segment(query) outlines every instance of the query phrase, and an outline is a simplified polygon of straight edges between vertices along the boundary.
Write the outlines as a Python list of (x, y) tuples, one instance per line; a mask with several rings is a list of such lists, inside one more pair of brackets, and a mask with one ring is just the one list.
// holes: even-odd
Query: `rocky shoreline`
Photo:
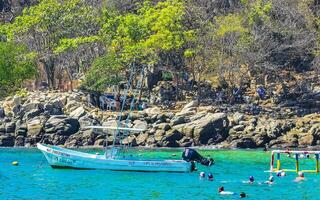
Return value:
[[(143, 147), (188, 147), (193, 146), (209, 148), (261, 148), (266, 146), (274, 148), (302, 148), (320, 146), (320, 118), (319, 107), (320, 94), (318, 98), (313, 96), (310, 100), (290, 105), (290, 102), (284, 102), (288, 105), (274, 106), (261, 105), (261, 111), (257, 114), (246, 112), (246, 105), (235, 105), (231, 106), (221, 105), (198, 106), (193, 100), (180, 108), (173, 110), (163, 110), (158, 107), (153, 107), (140, 111), (131, 112), (129, 127), (147, 129), (141, 133), (135, 133), (123, 139), (123, 143)], [(33, 147), (38, 142), (69, 147), (93, 146), (97, 147), (112, 143), (112, 132), (108, 133), (108, 137), (92, 129), (85, 129), (84, 127), (90, 125), (115, 126), (117, 122), (118, 112), (102, 111), (88, 104), (85, 93), (79, 92), (66, 93), (54, 92), (29, 92), (26, 97), (10, 97), (0, 103), (0, 141), (0, 147)], [(124, 124), (128, 113), (123, 113), (122, 118)]]

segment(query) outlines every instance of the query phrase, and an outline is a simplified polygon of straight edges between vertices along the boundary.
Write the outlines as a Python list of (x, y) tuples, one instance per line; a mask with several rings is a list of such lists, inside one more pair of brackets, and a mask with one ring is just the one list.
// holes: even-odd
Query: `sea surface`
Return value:
[[(298, 183), (292, 181), (296, 178), (296, 173), (289, 173), (283, 178), (275, 177), (275, 182), (272, 186), (264, 183), (269, 177), (268, 171), (270, 159), (270, 152), (264, 152), (260, 150), (200, 150), (201, 155), (210, 156), (215, 159), (216, 164), (210, 168), (197, 165), (198, 171), (191, 173), (155, 173), (133, 172), (119, 172), (103, 170), (86, 170), (52, 169), (41, 152), (36, 149), (12, 148), (0, 148), (0, 199), (41, 199), (45, 200), (56, 199), (61, 200), (66, 199), (74, 200), (90, 199), (117, 199), (122, 200), (137, 199), (141, 200), (172, 199), (190, 200), (239, 199), (239, 193), (244, 191), (247, 195), (247, 199), (260, 200), (320, 200), (320, 174), (306, 174), (306, 180)], [(172, 158), (177, 159), (181, 157), (182, 150), (172, 149), (151, 149), (146, 150), (136, 150), (132, 153), (140, 157), (153, 158)], [(302, 159), (301, 166), (305, 169), (315, 169), (315, 159), (311, 155), (311, 159)], [(295, 162), (293, 158), (287, 158), (283, 156), (283, 164), (285, 168), (295, 168)], [(214, 176), (214, 181), (200, 180), (199, 175), (200, 171), (204, 171), (207, 175), (210, 171)], [(217, 190), (219, 186), (224, 186), (225, 190), (238, 193), (230, 196), (223, 196), (218, 194)], [(245, 183), (250, 175), (255, 176), (255, 184)], [(85, 151), (94, 153), (103, 151), (90, 149)], [(19, 166), (12, 166), (12, 161), (19, 161)]]

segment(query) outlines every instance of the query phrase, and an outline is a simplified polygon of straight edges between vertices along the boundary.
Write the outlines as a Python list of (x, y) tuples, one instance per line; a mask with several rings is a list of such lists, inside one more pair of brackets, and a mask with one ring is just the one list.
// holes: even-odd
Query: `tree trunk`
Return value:
[(49, 88), (50, 88), (54, 89), (55, 87), (55, 70), (54, 59), (52, 58), (47, 59), (49, 60), (40, 60), (41, 63), (43, 63), (45, 72), (46, 74)]

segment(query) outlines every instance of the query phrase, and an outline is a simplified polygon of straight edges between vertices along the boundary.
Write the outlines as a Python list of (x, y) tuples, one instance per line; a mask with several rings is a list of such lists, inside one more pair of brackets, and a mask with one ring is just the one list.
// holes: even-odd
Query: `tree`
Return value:
[(36, 64), (34, 59), (34, 55), (30, 54), (27, 54), (27, 49), (22, 46), (7, 42), (0, 42), (0, 96), (5, 96), (9, 94), (19, 88), (23, 82), (33, 77), (36, 73)]
[(97, 41), (98, 38), (94, 36), (100, 28), (99, 19), (100, 14), (99, 10), (93, 6), (91, 1), (79, 0), (60, 1), (58, 0), (42, 0), (36, 5), (25, 9), (22, 15), (17, 17), (12, 24), (5, 25), (5, 28), (8, 39), (14, 41), (27, 45), (30, 51), (36, 52), (38, 62), (42, 64), (46, 73), (48, 82), (51, 87), (55, 87), (55, 83), (56, 63), (57, 59), (64, 50), (75, 49), (78, 45)]
[(143, 66), (166, 66), (172, 69), (181, 69), (183, 66), (183, 57), (184, 47), (188, 40), (194, 36), (192, 30), (187, 30), (183, 24), (185, 9), (183, 1), (177, 0), (167, 0), (169, 1), (159, 2), (154, 4), (150, 1), (146, 1), (135, 11), (127, 13), (117, 12), (111, 9), (105, 11), (105, 21), (101, 30), (100, 33), (102, 39), (105, 43), (106, 49), (106, 54), (111, 54), (114, 56), (101, 60), (106, 62), (101, 70), (109, 71), (109, 67), (113, 65), (114, 61), (110, 61), (113, 57), (116, 61), (122, 65), (124, 70), (128, 70), (128, 66), (134, 63), (137, 68), (141, 70)]

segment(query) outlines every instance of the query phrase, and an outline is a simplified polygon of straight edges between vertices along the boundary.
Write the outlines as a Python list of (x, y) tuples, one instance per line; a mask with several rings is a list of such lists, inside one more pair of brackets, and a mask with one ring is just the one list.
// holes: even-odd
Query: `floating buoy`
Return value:
[(18, 161), (14, 161), (13, 160), (12, 165), (17, 166), (19, 165)]

